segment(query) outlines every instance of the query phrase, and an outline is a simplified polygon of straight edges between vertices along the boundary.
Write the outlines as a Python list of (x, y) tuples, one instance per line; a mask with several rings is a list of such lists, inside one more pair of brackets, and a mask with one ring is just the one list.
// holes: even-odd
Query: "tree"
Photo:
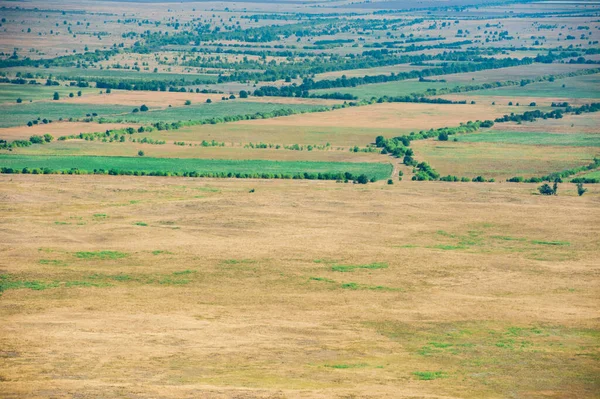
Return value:
[(54, 92), (53, 99), (54, 100), (59, 100), (60, 98), (60, 96), (58, 92)]
[(389, 185), (393, 185), (394, 184), (392, 179), (388, 179), (387, 184)]
[(69, 97), (72, 98), (74, 97), (74, 95), (71, 91), (71, 93), (69, 93)]
[(239, 97), (242, 98), (247, 98), (248, 96), (248, 92), (244, 90), (242, 90), (241, 92), (240, 90)]
[(362, 184), (367, 184), (369, 180), (367, 176), (364, 174), (362, 174), (356, 179), (357, 183)]
[(553, 195), (557, 195), (558, 185), (559, 179), (556, 179), (554, 182), (552, 190), (553, 190)]
[(185, 105), (191, 105), (192, 104), (191, 100), (186, 100), (185, 103)]
[(77, 94), (78, 97), (81, 97), (82, 95), (82, 91), (78, 91)]
[(50, 143), (52, 140), (53, 142), (54, 137), (50, 134), (44, 134), (43, 138), (45, 142)]
[(33, 144), (43, 144), (44, 142), (44, 138), (38, 135), (34, 135), (32, 136), (31, 136), (29, 141)]
[(588, 190), (583, 187), (583, 183), (577, 183), (577, 191), (579, 196), (582, 196), (586, 191)]
[(212, 103), (212, 101), (210, 98), (206, 100), (206, 103)]
[(107, 88), (106, 90), (106, 94), (110, 94), (111, 92), (111, 88)]
[(538, 191), (543, 195), (554, 195), (555, 193), (553, 189), (547, 184), (543, 184), (542, 186), (538, 187)]
[(140, 111), (143, 112), (144, 112), (148, 111), (148, 107), (144, 104), (140, 107)]
[(139, 156), (141, 157), (145, 155), (144, 151), (140, 150), (138, 152), (138, 156)]
[(438, 136), (438, 140), (441, 141), (448, 141), (448, 134), (445, 132), (441, 132)]
[(16, 103), (20, 104), (21, 102), (22, 104), (22, 99), (21, 98), (17, 98)]

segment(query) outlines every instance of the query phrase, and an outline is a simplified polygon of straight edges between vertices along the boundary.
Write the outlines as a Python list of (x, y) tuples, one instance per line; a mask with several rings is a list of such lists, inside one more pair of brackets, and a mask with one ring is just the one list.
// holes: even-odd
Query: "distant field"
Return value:
[(600, 98), (600, 74), (585, 75), (548, 82), (533, 83), (524, 87), (516, 86), (505, 87), (494, 89), (475, 91), (471, 92), (470, 95), (496, 96), (533, 97), (581, 98)]
[(58, 92), (62, 99), (68, 97), (69, 93), (73, 93), (76, 97), (78, 90), (85, 94), (98, 92), (100, 90), (93, 88), (83, 88), (59, 86), (32, 85), (0, 84), (0, 103), (16, 103), (16, 101), (19, 97), (23, 102), (28, 102), (31, 100), (52, 100), (54, 93)]
[(362, 85), (354, 87), (344, 87), (331, 89), (315, 90), (310, 92), (316, 94), (334, 93), (332, 92), (348, 93), (363, 99), (370, 99), (371, 97), (394, 96), (402, 96), (409, 95), (413, 93), (424, 93), (429, 89), (439, 89), (458, 86), (458, 83), (428, 82), (420, 82), (416, 79), (412, 80), (406, 80), (394, 82), (381, 83)]
[(566, 73), (578, 71), (584, 69), (589, 69), (597, 67), (597, 65), (575, 64), (550, 64), (536, 63), (529, 65), (523, 65), (512, 67), (485, 70), (474, 72), (444, 75), (434, 78), (443, 79), (453, 83), (475, 84), (488, 83), (500, 81), (509, 81), (511, 80), (518, 81), (522, 79), (532, 79), (541, 76)]
[(127, 106), (112, 105), (106, 104), (98, 104), (91, 107), (87, 104), (83, 104), (69, 103), (57, 101), (51, 101), (47, 102), (39, 102), (16, 104), (0, 104), (0, 127), (6, 127), (26, 125), (28, 121), (40, 118), (58, 121), (60, 117), (64, 119), (75, 118), (82, 118), (91, 113), (97, 113), (99, 117), (115, 117), (115, 115), (131, 112), (132, 108)]
[(216, 75), (166, 73), (140, 72), (131, 70), (119, 69), (89, 69), (65, 67), (38, 68), (30, 67), (20, 67), (18, 68), (5, 68), (4, 71), (9, 72), (15, 72), (30, 73), (34, 74), (39, 73), (45, 75), (51, 74), (56, 79), (63, 79), (68, 78), (73, 79), (79, 77), (91, 79), (96, 78), (117, 79), (125, 81), (130, 80), (143, 80), (147, 81), (154, 80), (165, 80), (169, 81), (182, 80), (190, 82), (195, 80), (200, 79), (208, 83), (216, 83), (218, 78)]
[(93, 112), (108, 122), (124, 122), (139, 123), (172, 122), (187, 120), (196, 120), (233, 115), (252, 114), (260, 112), (269, 112), (281, 109), (293, 109), (299, 111), (307, 111), (319, 108), (319, 106), (304, 104), (286, 104), (251, 102), (229, 102), (225, 103), (217, 102), (210, 104), (202, 103), (185, 106), (160, 109), (151, 109), (146, 112), (132, 112), (135, 106), (100, 104), (92, 104), (73, 102), (50, 101), (48, 102), (40, 102), (4, 105), (0, 105), (0, 127), (5, 127), (25, 125), (28, 121), (39, 118), (45, 118), (56, 121), (60, 118), (66, 119), (73, 118), (81, 118)]
[(143, 112), (132, 113), (129, 107), (129, 114), (109, 117), (107, 118), (112, 121), (121, 121), (145, 123), (164, 122), (171, 122), (191, 120), (199, 120), (227, 116), (253, 114), (262, 112), (266, 113), (283, 109), (291, 109), (297, 111), (309, 111), (322, 108), (324, 107), (306, 104), (288, 104), (253, 102), (245, 102), (238, 100), (233, 101), (212, 103), (213, 104), (194, 104), (187, 106), (175, 107)]
[(532, 145), (565, 146), (594, 147), (600, 147), (600, 134), (559, 134), (551, 133), (529, 132), (499, 131), (485, 131), (487, 132), (460, 135), (456, 136), (459, 142), (475, 142), (502, 143)]
[(60, 156), (44, 156), (10, 155), (0, 154), (0, 167), (9, 167), (19, 169), (26, 168), (50, 168), (54, 170), (68, 170), (74, 168), (89, 171), (96, 169), (111, 169), (152, 172), (156, 171), (165, 172), (178, 172), (193, 171), (207, 173), (231, 172), (236, 173), (282, 173), (291, 174), (308, 172), (309, 173), (330, 173), (349, 172), (355, 174), (362, 174), (379, 179), (387, 178), (392, 170), (392, 165), (383, 163), (300, 162), (284, 162), (257, 160), (225, 160), (127, 157)]
[(471, 177), (481, 175), (487, 178), (509, 178), (513, 176), (522, 176), (526, 177), (539, 176), (575, 167), (589, 164), (594, 156), (598, 155), (598, 149), (586, 147), (542, 146), (516, 144), (480, 142), (463, 143), (450, 141), (445, 142), (425, 140), (411, 142), (417, 159), (426, 161), (430, 164), (442, 175), (451, 175)]
[(352, 77), (359, 77), (369, 75), (389, 75), (392, 73), (396, 73), (407, 72), (415, 70), (420, 70), (430, 67), (428, 66), (404, 64), (396, 65), (381, 67), (367, 68), (350, 70), (346, 70), (322, 73), (315, 76), (315, 81), (326, 79), (335, 79), (344, 75), (349, 78)]

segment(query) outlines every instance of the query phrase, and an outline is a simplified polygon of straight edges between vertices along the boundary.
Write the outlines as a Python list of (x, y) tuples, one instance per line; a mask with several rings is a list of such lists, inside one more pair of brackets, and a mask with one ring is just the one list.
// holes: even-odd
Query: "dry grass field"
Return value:
[(214, 180), (210, 179), (0, 175), (0, 272), (5, 289), (0, 304), (0, 397), (40, 397), (365, 398), (594, 398), (598, 392), (598, 251), (600, 190), (593, 186), (585, 197), (577, 197), (572, 185), (561, 185), (560, 197), (539, 197), (531, 185), (503, 184), (402, 183), (392, 186), (377, 184), (364, 187), (324, 182)]

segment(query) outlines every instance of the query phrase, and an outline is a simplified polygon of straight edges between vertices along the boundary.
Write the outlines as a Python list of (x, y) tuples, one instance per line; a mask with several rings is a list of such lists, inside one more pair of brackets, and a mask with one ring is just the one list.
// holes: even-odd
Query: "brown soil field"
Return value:
[(560, 119), (554, 119), (538, 120), (534, 123), (526, 123), (520, 124), (509, 122), (496, 125), (497, 130), (510, 131), (533, 132), (564, 133), (564, 134), (581, 133), (595, 133), (600, 134), (600, 115), (597, 113), (590, 113), (586, 114), (578, 115), (569, 114)]
[(103, 132), (112, 129), (118, 129), (128, 127), (139, 127), (139, 124), (100, 123), (88, 122), (53, 122), (49, 124), (42, 124), (34, 125), (30, 127), (26, 126), (21, 126), (5, 128), (0, 128), (0, 138), (9, 141), (21, 139), (28, 139), (33, 135), (41, 135), (49, 133), (56, 138), (64, 136), (82, 133), (86, 133)]
[(0, 390), (6, 398), (88, 397), (235, 398), (592, 398), (598, 395), (598, 364), (600, 188), (594, 185), (584, 197), (577, 197), (573, 185), (561, 184), (559, 196), (536, 196), (534, 184), (408, 183), (359, 186), (313, 181), (271, 181), (93, 176), (65, 176), (1, 175), (0, 180), (0, 275), (13, 285), (3, 292), (0, 303)]
[(437, 104), (405, 103), (384, 103), (358, 107), (350, 107), (325, 113), (318, 113), (304, 114), (258, 121), (245, 121), (235, 122), (235, 124), (256, 125), (296, 126), (372, 128), (392, 128), (413, 129), (417, 130), (433, 128), (458, 126), (461, 122), (490, 119), (512, 112), (516, 112), (520, 107), (496, 106), (484, 104), (466, 104), (462, 105), (452, 104), (441, 105)]

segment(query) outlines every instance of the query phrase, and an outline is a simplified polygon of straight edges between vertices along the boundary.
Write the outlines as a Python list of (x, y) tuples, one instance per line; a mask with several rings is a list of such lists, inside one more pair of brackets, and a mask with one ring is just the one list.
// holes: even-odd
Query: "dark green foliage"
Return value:
[(538, 191), (543, 195), (554, 195), (555, 193), (552, 187), (551, 187), (547, 184), (543, 184), (542, 186), (538, 187)]

